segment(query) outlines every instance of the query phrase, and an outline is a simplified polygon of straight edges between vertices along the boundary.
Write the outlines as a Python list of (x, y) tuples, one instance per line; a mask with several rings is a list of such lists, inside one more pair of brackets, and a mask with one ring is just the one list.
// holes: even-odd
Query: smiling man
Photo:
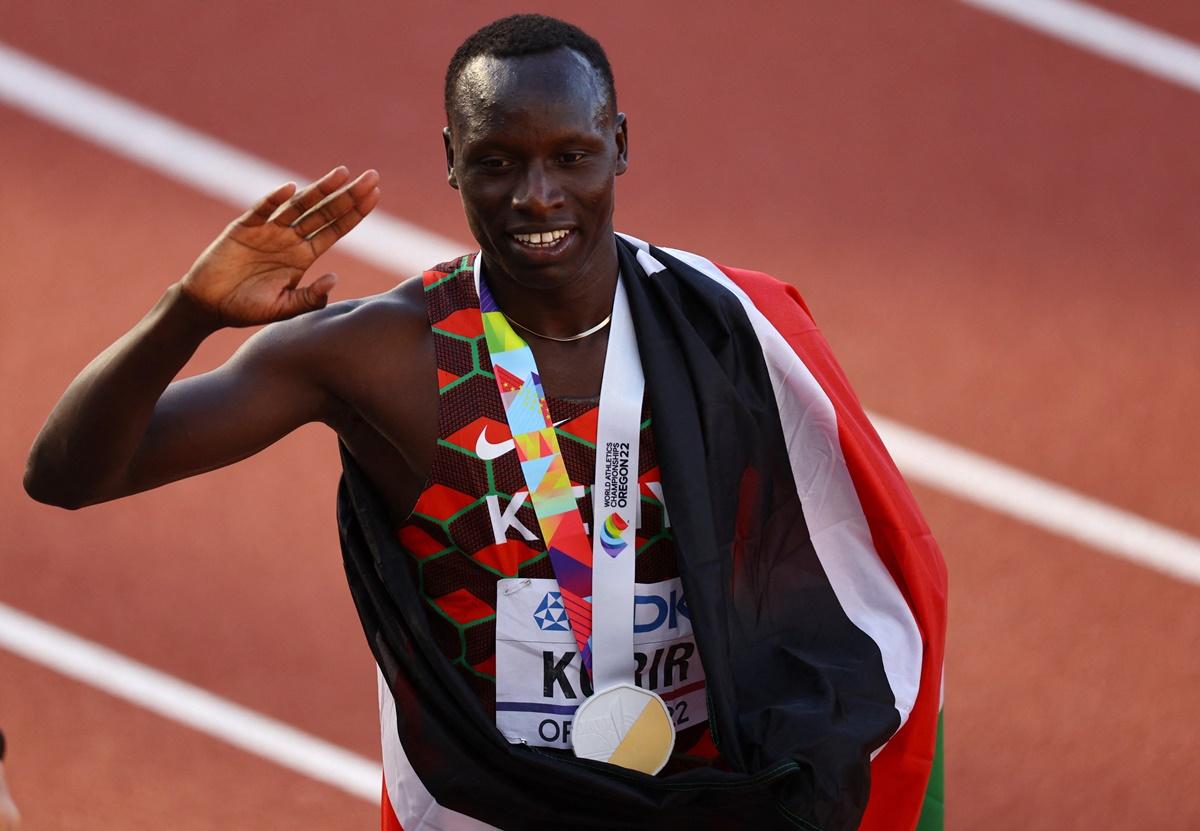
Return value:
[[(349, 584), (379, 670), (386, 828), (740, 828), (905, 829), (936, 826), (930, 774), (937, 734), (946, 590), (942, 561), (905, 487), (795, 291), (769, 277), (613, 233), (615, 182), (628, 165), (628, 134), (607, 58), (597, 42), (575, 27), (540, 15), (519, 15), (487, 25), (458, 48), (446, 75), (446, 165), (480, 252), (437, 266), (385, 294), (326, 306), (334, 274), (301, 284), (308, 267), (370, 212), (382, 197), (377, 173), (336, 169), (302, 190), (285, 184), (228, 226), (141, 322), (83, 370), (52, 412), (30, 455), (25, 488), (38, 500), (73, 508), (125, 496), (238, 461), (307, 422), (322, 421), (337, 433), (345, 464), (337, 511)], [(222, 327), (269, 324), (217, 371), (172, 382), (203, 339)]]

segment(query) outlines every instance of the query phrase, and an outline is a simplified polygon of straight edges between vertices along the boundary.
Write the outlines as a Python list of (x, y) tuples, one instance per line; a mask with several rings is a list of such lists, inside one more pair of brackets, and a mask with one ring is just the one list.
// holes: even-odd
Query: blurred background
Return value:
[[(384, 213), (411, 226), (371, 220), (316, 267), (340, 273), (337, 298), (374, 293), (470, 244), (456, 193), (444, 184), (442, 73), (457, 44), (481, 24), (513, 11), (542, 10), (583, 26), (607, 47), (630, 128), (630, 171), (618, 182), (618, 229), (792, 281), (804, 295), (866, 406), (884, 418), (1095, 501), (1101, 512), (1067, 514), (1054, 530), (973, 490), (913, 472), (895, 449), (949, 563), (951, 598), (945, 700), (948, 829), (1200, 828), (1200, 796), (1193, 787), (1200, 701), (1200, 279), (1200, 5), (1188, 0), (934, 2), (582, 3), (234, 2), (0, 0), (0, 397), (0, 608), (34, 617), (339, 747), (370, 763), (352, 785), (322, 782), (0, 647), (0, 725), (9, 736), (9, 781), (31, 829), (369, 828), (378, 823), (375, 675), (341, 571), (333, 504), (338, 468), (334, 436), (314, 425), (235, 467), (106, 506), (68, 513), (30, 502), (19, 485), (27, 449), (58, 395), (86, 362), (140, 318), (230, 219), (289, 174), (315, 178), (337, 164), (381, 170)], [(188, 372), (220, 364), (246, 333), (223, 333), (204, 346)]]

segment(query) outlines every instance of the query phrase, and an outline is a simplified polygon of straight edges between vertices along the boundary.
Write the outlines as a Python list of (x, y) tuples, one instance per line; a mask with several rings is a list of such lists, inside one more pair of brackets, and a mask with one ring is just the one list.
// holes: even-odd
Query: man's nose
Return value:
[(513, 195), (513, 206), (516, 210), (535, 215), (544, 215), (562, 206), (564, 199), (562, 190), (551, 173), (541, 164), (530, 164), (526, 169), (521, 181)]

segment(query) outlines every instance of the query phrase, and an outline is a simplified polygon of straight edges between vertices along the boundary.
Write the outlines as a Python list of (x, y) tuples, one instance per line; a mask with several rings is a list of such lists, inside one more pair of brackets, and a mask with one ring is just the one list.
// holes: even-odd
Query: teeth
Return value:
[(526, 234), (513, 234), (514, 238), (523, 244), (533, 246), (549, 246), (554, 244), (566, 237), (570, 232), (567, 230), (557, 230), (555, 231)]

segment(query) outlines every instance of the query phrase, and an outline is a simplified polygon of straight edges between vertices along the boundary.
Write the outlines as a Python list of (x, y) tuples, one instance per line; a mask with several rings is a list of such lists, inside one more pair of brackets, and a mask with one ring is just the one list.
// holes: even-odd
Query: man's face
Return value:
[(451, 185), (459, 189), (470, 230), (480, 246), (489, 269), (498, 269), (520, 284), (533, 289), (557, 288), (590, 277), (594, 269), (612, 261), (613, 241), (614, 177), (626, 170), (626, 135), (624, 116), (610, 112), (601, 78), (580, 54), (565, 48), (549, 53), (513, 58), (478, 57), (466, 66), (458, 79), (445, 138)]

